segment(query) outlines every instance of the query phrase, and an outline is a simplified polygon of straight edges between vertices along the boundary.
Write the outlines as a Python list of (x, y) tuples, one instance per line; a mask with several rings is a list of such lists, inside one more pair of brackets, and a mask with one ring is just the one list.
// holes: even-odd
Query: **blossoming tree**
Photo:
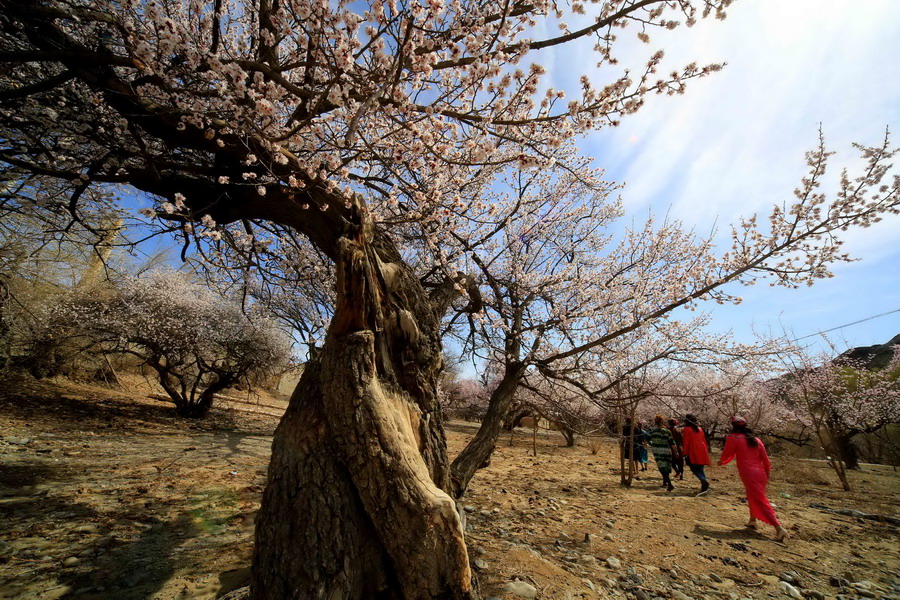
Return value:
[[(124, 0), (0, 0), (0, 60), (13, 67), (0, 74), (1, 160), (23, 170), (72, 182), (71, 206), (77, 206), (88, 186), (124, 183), (154, 198), (153, 212), (172, 230), (217, 241), (227, 227), (256, 231), (263, 223), (302, 235), (336, 267), (335, 310), (321, 354), (305, 371), (273, 443), (270, 476), (257, 522), (252, 591), (256, 598), (476, 598), (463, 533), (454, 500), (437, 390), (441, 364), (441, 318), (461, 293), (472, 313), (480, 308), (472, 275), (459, 255), (453, 261), (442, 249), (470, 239), (486, 222), (500, 234), (511, 211), (487, 200), (498, 174), (510, 168), (560, 167), (583, 185), (597, 185), (596, 176), (575, 154), (572, 138), (611, 124), (641, 108), (649, 95), (681, 93), (690, 81), (720, 68), (691, 63), (662, 75), (664, 53), (650, 51), (640, 70), (617, 67), (616, 43), (625, 28), (647, 41), (654, 28), (672, 29), (707, 15), (722, 17), (731, 0), (619, 0), (563, 6), (552, 2), (280, 0)], [(828, 154), (823, 147), (810, 154), (810, 172), (791, 203), (777, 206), (763, 227), (752, 218), (735, 227), (732, 249), (715, 256), (707, 240), (695, 240), (653, 288), (635, 278), (633, 319), (600, 334), (585, 333), (543, 360), (561, 363), (702, 297), (715, 296), (721, 284), (768, 274), (788, 286), (822, 277), (841, 253), (832, 233), (851, 225), (866, 225), (897, 204), (896, 182), (879, 192), (893, 150), (887, 144), (863, 150), (868, 168), (859, 179), (843, 178), (832, 202), (817, 191)], [(586, 74), (574, 91), (549, 89), (540, 60), (546, 49), (582, 43), (595, 52), (597, 73)], [(686, 233), (652, 225), (631, 235), (643, 265), (665, 266), (670, 256), (665, 241), (680, 244)]]
[(104, 211), (82, 210), (78, 213), (81, 223), (73, 223), (67, 208), (72, 189), (68, 182), (32, 175), (7, 165), (0, 165), (0, 370), (9, 364), (27, 365), (32, 372), (40, 372), (42, 367), (28, 358), (28, 347), (33, 340), (33, 329), (39, 326), (35, 318), (37, 307), (53, 296), (74, 285), (89, 286), (98, 276), (111, 274), (107, 263), (120, 215), (115, 214), (112, 192), (109, 188), (85, 190), (85, 198), (92, 207), (103, 203)]
[(294, 341), (300, 345), (299, 356), (311, 359), (321, 348), (334, 308), (334, 266), (318, 255), (308, 242), (289, 231), (266, 231), (267, 227), (248, 232), (243, 228), (223, 228), (217, 232), (221, 236), (219, 240), (196, 236), (192, 242), (197, 254), (188, 259), (199, 273), (203, 274), (209, 284), (229, 295), (241, 298), (243, 304), (260, 308), (291, 330)]
[(182, 416), (197, 418), (205, 416), (213, 404), (215, 394), (250, 377), (273, 375), (291, 358), (288, 337), (263, 318), (250, 319), (242, 313), (239, 303), (227, 300), (175, 271), (164, 271), (120, 281), (117, 287), (102, 294), (96, 288), (87, 293), (77, 290), (49, 307), (46, 328), (63, 331), (66, 336), (83, 340), (85, 348), (133, 355), (157, 372), (159, 382)]
[(768, 352), (759, 353), (742, 361), (726, 361), (713, 365), (694, 365), (678, 374), (666, 387), (655, 394), (657, 410), (680, 417), (689, 412), (697, 416), (709, 438), (722, 439), (728, 431), (730, 417), (740, 415), (755, 432), (800, 445), (809, 443), (811, 431), (787, 405), (774, 398), (768, 385), (760, 379), (769, 375), (778, 366), (774, 362), (774, 351), (782, 351), (789, 346), (783, 341), (771, 342), (765, 346)]
[(900, 346), (894, 346), (893, 356), (886, 366), (871, 369), (863, 361), (842, 356), (833, 359), (825, 356), (814, 356), (799, 350), (785, 359), (790, 371), (784, 376), (770, 384), (771, 393), (810, 423), (827, 455), (828, 462), (837, 475), (845, 492), (851, 489), (846, 469), (859, 467), (856, 451), (851, 440), (859, 434), (876, 432), (886, 425), (900, 423)]
[[(489, 220), (468, 229), (469, 237), (454, 233), (443, 246), (445, 259), (463, 264), (467, 273), (476, 273), (481, 285), (481, 315), (456, 314), (451, 320), (451, 329), (469, 352), (480, 353), (496, 367), (500, 378), (479, 431), (450, 466), (454, 495), (461, 496), (478, 468), (487, 463), (520, 386), (529, 381), (532, 390), (554, 383), (570, 390), (555, 395), (575, 401), (582, 396), (606, 409), (612, 404), (608, 393), (623, 379), (652, 365), (668, 364), (673, 379), (680, 363), (737, 365), (772, 352), (771, 344), (744, 346), (732, 344), (727, 337), (704, 333), (710, 317), (689, 312), (705, 301), (740, 302), (725, 286), (732, 282), (754, 283), (760, 275), (775, 274), (777, 283), (792, 286), (824, 276), (840, 242), (834, 239), (818, 245), (816, 229), (834, 227), (817, 217), (815, 207), (804, 207), (814, 189), (827, 153), (822, 147), (809, 155), (811, 172), (797, 205), (787, 210), (798, 214), (788, 217), (776, 206), (768, 232), (759, 232), (752, 217), (731, 232), (735, 243), (728, 253), (716, 249), (713, 237), (696, 236), (679, 222), (648, 220), (623, 226), (617, 222), (622, 216), (621, 204), (612, 197), (619, 187), (602, 181), (598, 174), (588, 182), (548, 167), (537, 171), (512, 170), (499, 176), (500, 189), (488, 191), (502, 229)], [(722, 396), (711, 390), (696, 397)], [(544, 401), (543, 414), (553, 412)]]

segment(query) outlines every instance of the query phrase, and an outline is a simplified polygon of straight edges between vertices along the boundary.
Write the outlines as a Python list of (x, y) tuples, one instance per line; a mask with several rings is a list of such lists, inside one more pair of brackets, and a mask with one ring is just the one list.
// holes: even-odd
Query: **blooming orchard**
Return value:
[(853, 184), (846, 173), (841, 176), (839, 196), (832, 202), (817, 191), (829, 153), (821, 146), (808, 155), (810, 171), (797, 190), (793, 204), (776, 205), (762, 230), (751, 216), (732, 229), (732, 246), (724, 251), (713, 245), (713, 236), (700, 238), (678, 222), (649, 220), (617, 229), (622, 206), (609, 198), (618, 188), (597, 177), (587, 182), (559, 169), (511, 170), (502, 174), (497, 189), (486, 192), (498, 212), (463, 235), (457, 229), (442, 249), (441, 260), (458, 264), (481, 280), (482, 315), (455, 314), (450, 322), (465, 348), (503, 366), (502, 381), (492, 393), (492, 408), (474, 440), (453, 463), (455, 492), (461, 495), (475, 471), (489, 456), (518, 386), (526, 378), (536, 387), (541, 378), (570, 388), (557, 397), (583, 396), (609, 406), (608, 392), (623, 378), (656, 362), (736, 363), (772, 352), (771, 344), (744, 348), (703, 332), (708, 316), (689, 318), (683, 309), (696, 309), (702, 301), (740, 302), (727, 285), (733, 283), (753, 284), (767, 275), (774, 285), (796, 286), (829, 276), (828, 265), (848, 258), (839, 253), (841, 243), (834, 233), (851, 223), (863, 226), (877, 219), (880, 210), (896, 210), (898, 198), (897, 180), (883, 190), (863, 191), (886, 176), (893, 151), (886, 148), (865, 151), (870, 162)]
[[(842, 258), (836, 233), (849, 226), (867, 225), (898, 206), (898, 182), (890, 175), (891, 144), (861, 149), (867, 161), (861, 175), (841, 177), (832, 199), (818, 192), (828, 154), (823, 145), (809, 155), (810, 171), (791, 201), (779, 200), (770, 215), (736, 224), (730, 248), (717, 250), (675, 223), (638, 224), (617, 244), (605, 245), (603, 228), (619, 209), (602, 201), (613, 189), (576, 150), (576, 137), (615, 124), (655, 95), (681, 93), (690, 81), (716, 71), (720, 65), (669, 67), (661, 50), (648, 48), (637, 69), (619, 67), (616, 42), (629, 33), (646, 42), (655, 28), (673, 29), (710, 14), (722, 18), (731, 0), (613, 0), (585, 3), (461, 1), (187, 0), (177, 1), (0, 0), (0, 59), (14, 67), (0, 73), (0, 160), (26, 173), (66, 180), (72, 188), (69, 206), (77, 208), (87, 187), (110, 183), (129, 185), (153, 197), (148, 213), (190, 243), (221, 244), (238, 227), (256, 242), (291, 231), (308, 239), (317, 253), (335, 263), (335, 309), (321, 358), (309, 365), (275, 439), (269, 483), (258, 519), (252, 593), (258, 598), (395, 597), (476, 598), (461, 525), (456, 511), (437, 394), (441, 365), (441, 317), (461, 293), (468, 315), (492, 302), (486, 323), (503, 333), (504, 358), (512, 367), (496, 388), (506, 398), (521, 380), (523, 355), (547, 373), (573, 367), (591, 353), (614, 356), (606, 347), (701, 299), (734, 300), (721, 285), (771, 275), (775, 284), (798, 285), (828, 275), (828, 265)], [(578, 85), (550, 90), (544, 51), (583, 42), (595, 53)], [(529, 179), (550, 198), (543, 205), (519, 184)], [(571, 240), (554, 239), (555, 231), (570, 228)], [(552, 274), (545, 285), (537, 274), (545, 267)]]

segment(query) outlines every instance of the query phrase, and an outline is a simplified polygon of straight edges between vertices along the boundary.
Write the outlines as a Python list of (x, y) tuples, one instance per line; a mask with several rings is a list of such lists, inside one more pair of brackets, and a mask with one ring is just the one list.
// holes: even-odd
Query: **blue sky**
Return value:
[[(756, 211), (765, 214), (773, 203), (789, 200), (805, 171), (804, 152), (815, 146), (820, 122), (828, 145), (837, 152), (830, 162), (832, 182), (842, 167), (860, 163), (850, 143), (879, 144), (888, 125), (895, 145), (900, 141), (900, 2), (895, 0), (740, 0), (733, 5), (725, 21), (703, 20), (690, 30), (652, 33), (649, 46), (632, 39), (635, 32), (620, 34), (625, 47), (618, 55), (626, 65), (631, 55), (642, 59), (660, 47), (666, 51), (666, 72), (694, 60), (701, 64), (727, 61), (725, 70), (690, 85), (684, 96), (654, 96), (638, 114), (622, 119), (622, 126), (592, 135), (582, 146), (606, 171), (608, 177), (627, 183), (622, 196), (631, 214), (640, 219), (649, 212), (667, 213), (704, 233)], [(835, 267), (835, 277), (797, 291), (760, 285), (735, 291), (745, 299), (740, 306), (715, 309), (715, 329), (733, 329), (738, 341), (751, 341), (753, 328), (779, 333), (785, 330), (798, 337), (900, 308), (900, 217), (892, 217), (872, 228), (846, 233), (846, 250), (860, 261)], [(899, 312), (830, 333), (837, 346), (881, 344), (900, 332)], [(551, 58), (556, 85), (591, 69), (591, 63), (580, 65), (560, 49)], [(804, 341), (821, 345), (815, 337)]]

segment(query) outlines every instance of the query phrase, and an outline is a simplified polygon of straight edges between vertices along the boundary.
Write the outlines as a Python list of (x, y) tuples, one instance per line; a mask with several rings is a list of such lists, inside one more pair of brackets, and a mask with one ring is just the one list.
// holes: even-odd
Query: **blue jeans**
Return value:
[(689, 462), (689, 466), (693, 474), (702, 482), (706, 482), (707, 480), (705, 475), (704, 470), (705, 465), (696, 465)]

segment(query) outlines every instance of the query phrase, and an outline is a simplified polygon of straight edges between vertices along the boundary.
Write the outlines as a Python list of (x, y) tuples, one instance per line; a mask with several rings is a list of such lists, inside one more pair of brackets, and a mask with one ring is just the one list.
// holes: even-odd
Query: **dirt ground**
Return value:
[[(610, 598), (651, 599), (792, 597), (900, 599), (900, 528), (890, 523), (825, 512), (809, 504), (897, 517), (900, 495), (900, 475), (891, 468), (867, 465), (851, 476), (855, 492), (843, 493), (824, 463), (774, 457), (769, 496), (792, 536), (787, 545), (773, 542), (771, 529), (753, 533), (742, 528), (748, 513), (735, 467), (711, 468), (712, 494), (696, 499), (696, 481), (688, 474), (673, 493), (662, 491), (653, 463), (631, 489), (619, 486), (617, 449), (610, 440), (594, 456), (585, 445), (565, 449), (558, 434), (538, 434), (536, 458), (532, 456), (530, 434), (519, 432), (512, 447), (504, 436), (489, 467), (477, 475), (464, 502), (471, 556), (484, 597), (517, 598), (503, 587), (517, 579), (535, 587), (541, 599)], [(201, 422), (177, 418), (169, 404), (132, 393), (62, 381), (0, 380), (0, 598), (212, 599), (246, 583), (252, 550), (253, 521), (261, 496), (279, 402), (265, 397), (258, 408), (236, 402), (215, 410)], [(452, 456), (476, 430), (474, 424), (452, 423), (447, 434)], [(794, 581), (792, 590), (778, 582), (780, 578)]]

